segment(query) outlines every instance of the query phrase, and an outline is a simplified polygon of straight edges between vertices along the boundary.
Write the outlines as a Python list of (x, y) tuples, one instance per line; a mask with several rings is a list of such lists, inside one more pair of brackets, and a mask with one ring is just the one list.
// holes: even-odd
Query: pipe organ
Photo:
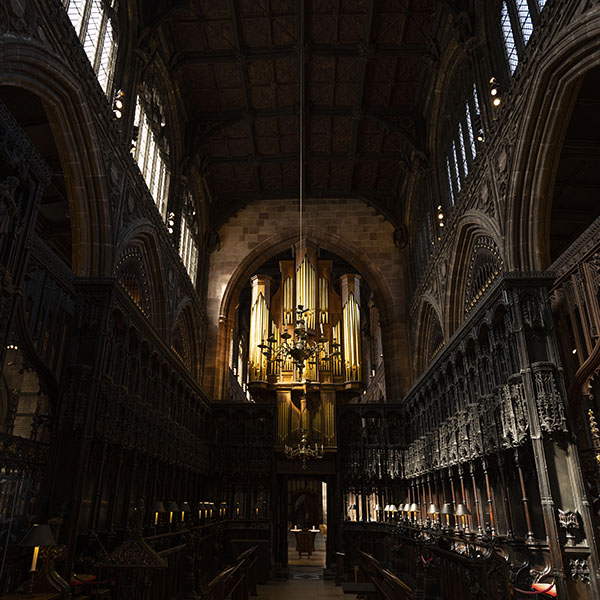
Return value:
[[(297, 378), (293, 362), (289, 359), (269, 365), (266, 357), (258, 346), (272, 336), (277, 346), (285, 332), (294, 340), (294, 328), (297, 306), (302, 305), (305, 310), (304, 316), (310, 339), (325, 339), (325, 352), (316, 360), (307, 362), (304, 375), (307, 381), (315, 383), (340, 384), (362, 381), (361, 333), (360, 314), (360, 276), (356, 274), (344, 274), (339, 279), (340, 295), (335, 291), (332, 280), (332, 261), (319, 259), (316, 247), (304, 241), (297, 245), (295, 260), (280, 260), (281, 284), (273, 294), (273, 280), (265, 275), (255, 275), (251, 280), (251, 311), (249, 345), (249, 382), (263, 382), (272, 384), (296, 382)], [(340, 344), (342, 355), (327, 359), (325, 353), (330, 354), (335, 343)]]
[[(250, 320), (248, 384), (255, 398), (267, 399), (276, 396), (277, 412), (277, 446), (298, 444), (303, 431), (307, 432), (310, 440), (332, 450), (336, 448), (335, 421), (335, 404), (341, 397), (354, 398), (363, 391), (361, 351), (360, 294), (361, 277), (356, 274), (345, 274), (333, 281), (333, 261), (319, 258), (317, 248), (305, 240), (296, 245), (295, 260), (279, 260), (280, 282), (278, 288), (268, 275), (255, 275), (251, 280), (251, 316)], [(258, 346), (270, 339), (275, 348), (287, 337), (288, 344), (299, 342), (294, 332), (298, 305), (304, 308), (304, 317), (309, 340), (324, 342), (320, 356), (307, 360), (301, 382), (292, 358), (269, 361)], [(335, 347), (339, 351), (332, 356)]]

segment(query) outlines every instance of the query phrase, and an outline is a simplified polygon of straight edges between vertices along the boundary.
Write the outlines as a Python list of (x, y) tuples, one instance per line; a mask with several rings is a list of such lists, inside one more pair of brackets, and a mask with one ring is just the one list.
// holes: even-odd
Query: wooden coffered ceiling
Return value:
[(427, 59), (438, 18), (436, 0), (193, 0), (181, 3), (155, 7), (155, 15), (162, 15), (160, 29), (169, 50), (171, 74), (183, 93), (191, 119), (191, 152), (204, 166), (212, 199), (211, 212), (213, 226), (217, 226), (246, 204), (260, 198), (297, 198), (299, 185), (300, 48), (304, 57), (305, 91), (302, 101), (305, 117), (305, 193), (307, 197), (361, 197), (395, 222), (401, 213), (400, 198), (406, 166), (413, 151), (423, 151), (424, 129), (422, 114), (423, 97), (429, 75)]

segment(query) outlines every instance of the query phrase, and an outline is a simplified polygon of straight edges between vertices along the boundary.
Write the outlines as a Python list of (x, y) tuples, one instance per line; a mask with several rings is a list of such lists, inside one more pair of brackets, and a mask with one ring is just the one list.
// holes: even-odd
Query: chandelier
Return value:
[(332, 344), (332, 352), (327, 351), (327, 340), (323, 335), (323, 328), (320, 324), (320, 338), (310, 341), (304, 316), (307, 311), (302, 305), (298, 305), (294, 328), (295, 340), (289, 341), (292, 337), (289, 333), (285, 332), (280, 335), (281, 343), (277, 346), (277, 340), (273, 334), (265, 341), (258, 345), (270, 364), (281, 363), (291, 360), (296, 367), (298, 380), (302, 382), (302, 377), (305, 370), (307, 361), (309, 365), (316, 365), (323, 361), (328, 361), (341, 355), (339, 350), (340, 344), (335, 341)]
[(323, 459), (323, 445), (314, 444), (312, 448), (308, 442), (308, 433), (305, 429), (301, 429), (301, 439), (299, 444), (295, 447), (285, 446), (285, 456), (289, 459), (297, 459), (302, 461), (302, 466), (303, 470), (307, 470), (307, 459)]

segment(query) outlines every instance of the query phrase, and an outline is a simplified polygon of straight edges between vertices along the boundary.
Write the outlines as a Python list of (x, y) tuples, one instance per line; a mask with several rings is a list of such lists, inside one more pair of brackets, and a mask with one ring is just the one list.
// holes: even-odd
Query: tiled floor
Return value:
[(258, 600), (331, 600), (343, 597), (343, 593), (341, 587), (335, 586), (334, 581), (330, 580), (326, 581), (322, 579), (323, 568), (306, 568), (290, 567), (290, 579), (283, 581), (272, 581), (265, 585), (258, 586)]

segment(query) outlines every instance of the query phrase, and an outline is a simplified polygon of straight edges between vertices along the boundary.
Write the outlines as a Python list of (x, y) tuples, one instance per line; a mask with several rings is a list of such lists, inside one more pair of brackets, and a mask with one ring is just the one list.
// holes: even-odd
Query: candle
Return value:
[(323, 325), (324, 324), (320, 323), (320, 331), (322, 337), (324, 334)]
[(172, 524), (173, 518), (173, 514), (172, 510), (169, 514), (169, 523)]
[(31, 565), (30, 572), (32, 572), (36, 571), (36, 569), (38, 557), (40, 547), (36, 546), (35, 548), (34, 546), (34, 551)]
[(157, 512), (155, 512), (155, 517), (154, 521), (155, 527), (158, 523), (158, 519), (159, 513)]

